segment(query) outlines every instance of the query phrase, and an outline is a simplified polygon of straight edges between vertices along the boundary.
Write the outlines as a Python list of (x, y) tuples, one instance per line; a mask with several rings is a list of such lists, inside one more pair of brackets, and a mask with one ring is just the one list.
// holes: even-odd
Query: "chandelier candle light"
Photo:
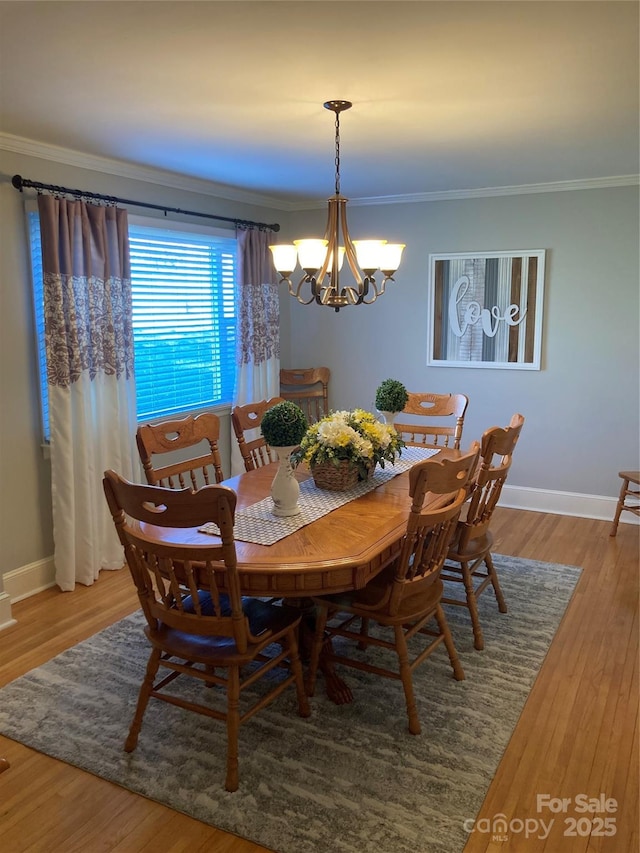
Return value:
[[(281, 276), (281, 282), (287, 282), (289, 293), (301, 303), (307, 305), (313, 302), (339, 310), (348, 305), (371, 304), (384, 292), (386, 281), (393, 280), (393, 273), (398, 269), (405, 244), (389, 243), (385, 240), (351, 240), (348, 229), (346, 215), (346, 204), (348, 200), (340, 194), (340, 113), (351, 108), (353, 103), (343, 100), (332, 100), (323, 104), (325, 108), (335, 113), (335, 194), (328, 199), (328, 218), (324, 239), (298, 239), (292, 244), (271, 246), (275, 268)], [(338, 278), (345, 255), (356, 285), (341, 286)], [(292, 284), (291, 277), (298, 261), (304, 273), (296, 286)], [(379, 269), (384, 277), (379, 285), (376, 281), (374, 275)], [(307, 283), (310, 287), (310, 296), (302, 290)]]

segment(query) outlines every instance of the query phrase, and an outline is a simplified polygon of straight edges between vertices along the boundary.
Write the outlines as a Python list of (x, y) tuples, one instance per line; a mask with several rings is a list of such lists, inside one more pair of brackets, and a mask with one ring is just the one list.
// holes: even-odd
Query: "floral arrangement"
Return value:
[(308, 426), (307, 418), (301, 408), (291, 401), (284, 401), (274, 405), (264, 413), (261, 423), (261, 432), (268, 445), (272, 447), (286, 447), (297, 446), (305, 434)]
[(383, 468), (386, 461), (393, 463), (405, 445), (394, 428), (382, 423), (372, 414), (362, 409), (356, 409), (352, 411), (338, 411), (332, 413), (309, 427), (300, 443), (300, 447), (292, 453), (291, 460), (294, 465), (304, 461), (312, 468), (316, 465), (329, 462), (339, 467), (343, 460), (353, 462), (358, 466), (360, 479), (365, 479), (378, 462)]
[(406, 388), (399, 380), (391, 379), (386, 379), (377, 387), (375, 398), (375, 404), (378, 411), (394, 412), (399, 412), (403, 410), (408, 400), (408, 394)]

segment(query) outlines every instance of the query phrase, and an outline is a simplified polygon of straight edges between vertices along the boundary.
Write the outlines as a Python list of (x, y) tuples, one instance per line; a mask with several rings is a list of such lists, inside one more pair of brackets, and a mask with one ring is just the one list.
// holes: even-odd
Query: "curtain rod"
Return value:
[(277, 223), (270, 224), (188, 210), (168, 206), (136, 201), (92, 192), (87, 192), (55, 185), (42, 183), (23, 178), (19, 175), (14, 175), (12, 179), (12, 185), (21, 192), (25, 188), (30, 188), (74, 196), (78, 198), (94, 199), (107, 202), (111, 204), (123, 204), (163, 211), (166, 216), (168, 212), (230, 222), (239, 227), (256, 227), (264, 230), (268, 229), (278, 233), (281, 226)]

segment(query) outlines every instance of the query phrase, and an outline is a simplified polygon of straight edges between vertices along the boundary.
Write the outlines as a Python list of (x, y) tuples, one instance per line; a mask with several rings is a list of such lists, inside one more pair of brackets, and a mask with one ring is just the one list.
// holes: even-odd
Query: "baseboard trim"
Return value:
[[(614, 515), (617, 498), (610, 497), (505, 485), (500, 500), (500, 505), (509, 508), (610, 521)], [(10, 605), (55, 585), (55, 570), (52, 556), (6, 573), (3, 578), (5, 593), (0, 593), (0, 630), (12, 624)], [(623, 513), (619, 523), (640, 524), (640, 519), (630, 513)]]
[(49, 557), (7, 572), (3, 577), (5, 591), (9, 596), (12, 603), (31, 596), (55, 585), (55, 570), (53, 557)]
[[(504, 507), (577, 517), (611, 521), (614, 515), (618, 497), (613, 497), (513, 486), (506, 484), (503, 489), (500, 500), (500, 505)], [(623, 513), (620, 519), (620, 523), (640, 524), (640, 519), (630, 513)]]
[(17, 623), (16, 620), (11, 617), (11, 600), (7, 592), (0, 592), (0, 631), (1, 631)]

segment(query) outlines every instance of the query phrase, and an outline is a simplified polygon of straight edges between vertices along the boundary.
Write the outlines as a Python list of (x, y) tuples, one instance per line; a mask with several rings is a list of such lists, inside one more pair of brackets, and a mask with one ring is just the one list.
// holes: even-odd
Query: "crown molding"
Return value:
[[(80, 152), (0, 132), (0, 149), (76, 167), (169, 187), (238, 202), (290, 212), (326, 208), (326, 200), (289, 200), (273, 197), (171, 172)], [(349, 199), (350, 207), (431, 202), (517, 195), (635, 186), (640, 185), (640, 174), (496, 187), (438, 191), (411, 194)]]
[[(497, 187), (488, 187), (473, 189), (452, 190), (400, 195), (349, 199), (349, 207), (395, 204), (404, 204), (506, 196), (610, 188), (640, 185), (640, 175), (616, 176), (588, 179)], [(289, 210), (301, 210), (326, 206), (326, 202), (318, 203), (292, 202)]]
[(0, 132), (0, 149), (76, 167), (160, 185), (176, 189), (198, 193), (237, 202), (284, 210), (282, 200), (205, 180), (190, 177), (181, 174), (138, 165), (122, 161), (84, 153)]

